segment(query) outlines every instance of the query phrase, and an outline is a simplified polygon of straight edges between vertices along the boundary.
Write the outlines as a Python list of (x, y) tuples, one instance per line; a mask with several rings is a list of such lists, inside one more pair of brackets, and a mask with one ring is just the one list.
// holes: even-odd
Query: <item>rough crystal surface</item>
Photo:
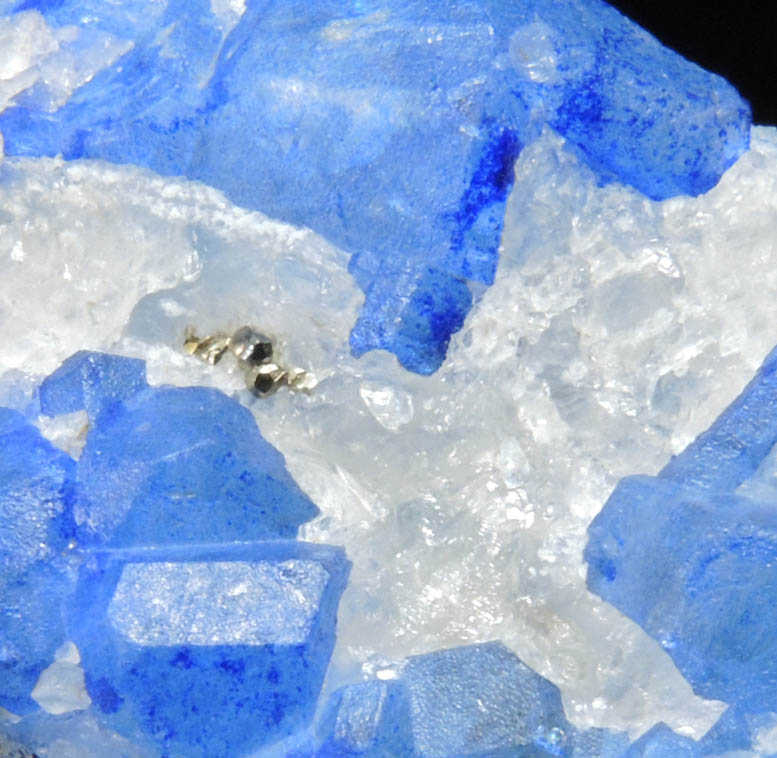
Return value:
[(114, 545), (145, 545), (237, 540), (296, 536), (299, 525), (317, 515), (317, 509), (288, 475), (282, 455), (264, 440), (249, 411), (220, 392), (204, 388), (146, 388), (122, 401), (114, 401), (115, 385), (110, 379), (92, 387), (99, 406), (106, 408), (93, 422), (77, 464), (77, 502), (75, 514), (81, 540)]
[[(587, 526), (622, 476), (641, 470), (654, 474), (714, 421), (772, 346), (777, 299), (775, 248), (777, 153), (773, 130), (758, 128), (750, 151), (705, 196), (654, 203), (614, 183), (604, 187), (552, 133), (525, 149), (516, 165), (516, 185), (508, 206), (502, 258), (494, 285), (479, 298), (440, 372), (428, 378), (400, 371), (391, 357), (372, 353), (354, 361), (347, 340), (362, 297), (344, 270), (345, 255), (312, 233), (287, 227), (238, 208), (202, 185), (161, 179), (141, 170), (98, 163), (6, 159), (0, 191), (4, 213), (0, 264), (18, 306), (2, 310), (2, 326), (17, 335), (14, 344), (0, 343), (3, 401), (35, 418), (34, 386), (72, 353), (85, 347), (147, 358), (150, 383), (217, 386), (248, 403), (266, 439), (283, 452), (290, 473), (323, 512), (301, 532), (306, 540), (345, 545), (355, 565), (342, 604), (329, 682), (332, 689), (410, 655), (499, 637), (529, 665), (560, 687), (568, 718), (579, 727), (628, 728), (634, 738), (660, 720), (698, 739), (714, 723), (724, 706), (696, 698), (670, 659), (640, 627), (586, 591), (581, 561)], [(320, 381), (311, 395), (281, 393), (253, 402), (240, 377), (180, 353), (187, 324), (201, 334), (226, 333), (248, 323), (275, 337), (285, 362), (309, 368)], [(46, 292), (49, 313), (27, 308)], [(20, 261), (11, 256), (20, 240), (26, 257)]]
[(402, 679), (407, 689), (411, 713), (410, 725), (416, 755), (426, 758), (440, 758), (455, 755), (483, 758), (501, 752), (519, 755), (557, 756), (566, 754), (569, 725), (565, 717), (558, 688), (525, 665), (509, 650), (500, 643), (486, 644), (464, 647), (409, 658), (402, 670)]
[(248, 3), (227, 22), (212, 3), (169, 0), (146, 12), (144, 2), (127, 2), (118, 7), (69, 1), (53, 3), (29, 1), (7, 23), (38, 24), (54, 40), (69, 24), (81, 45), (89, 35), (103, 35), (125, 51), (117, 60), (106, 54), (101, 66), (60, 108), (52, 109), (47, 91), (33, 77), (0, 119), (8, 154), (99, 158), (147, 166), (163, 174), (192, 177), (224, 190), (232, 201), (314, 229), (354, 256), (351, 269), (367, 299), (351, 338), (355, 355), (378, 347), (393, 351), (409, 369), (428, 374), (441, 365), (451, 334), (460, 329), (472, 302), (467, 282), (493, 282), (506, 200), (513, 181), (513, 161), (546, 122), (563, 134), (604, 181), (618, 179), (657, 199), (707, 191), (749, 144), (749, 109), (729, 85), (670, 51), (600, 0), (535, 0), (510, 5), (492, 0), (424, 3), (384, 2)]
[[(710, 423), (773, 340), (775, 312), (775, 152), (773, 131), (755, 130), (752, 150), (705, 196), (653, 202), (619, 182), (601, 186), (613, 174), (574, 140), (587, 102), (572, 103), (568, 125), (556, 120), (565, 89), (558, 90), (558, 56), (552, 22), (530, 18), (493, 27), (509, 63), (532, 92), (532, 128), (553, 122), (569, 139), (544, 131), (536, 142), (525, 141), (513, 172), (507, 170), (513, 135), (488, 131), (489, 151), (468, 155), (455, 223), (474, 218), (458, 248), (447, 239), (432, 268), (415, 269), (400, 256), (367, 250), (350, 259), (353, 277), (364, 290), (390, 270), (410, 282), (442, 282), (448, 269), (466, 272), (473, 306), (437, 375), (423, 379), (399, 371), (390, 356), (372, 353), (356, 361), (349, 356), (348, 335), (362, 298), (343, 271), (346, 255), (316, 236), (239, 209), (205, 187), (97, 162), (6, 159), (1, 167), (0, 264), (3, 279), (2, 327), (15, 337), (0, 344), (2, 402), (34, 420), (41, 409), (34, 387), (63, 358), (84, 347), (148, 358), (151, 383), (216, 385), (253, 404), (236, 374), (196, 362), (179, 352), (186, 325), (200, 334), (230, 333), (247, 322), (274, 336), (285, 364), (313, 369), (320, 380), (316, 392), (304, 397), (277, 395), (250, 406), (266, 438), (284, 452), (290, 471), (323, 510), (303, 533), (314, 541), (346, 542), (356, 559), (354, 580), (344, 596), (339, 638), (327, 687), (392, 670), (399, 658), (501, 637), (530, 666), (559, 686), (569, 718), (600, 753), (612, 748), (613, 733), (591, 730), (592, 725), (630, 728), (633, 737), (663, 719), (677, 734), (700, 737), (725, 706), (696, 698), (669, 658), (642, 629), (585, 591), (581, 561), (586, 526), (620, 477), (637, 470), (653, 473)], [(212, 51), (247, 19), (258, 20), (257, 5), (215, 3), (148, 6), (143, 17), (127, 21), (129, 6), (80, 6), (88, 16), (111, 18), (103, 32), (134, 39), (143, 54), (158, 47), (169, 72), (186, 50)], [(86, 715), (26, 715), (18, 724), (19, 741), (45, 754), (113, 755)], [(187, 85), (190, 70), (207, 83), (216, 56), (176, 72), (176, 86), (149, 84), (150, 99), (174, 90), (194, 103), (202, 91)], [(769, 755), (772, 724), (747, 714), (746, 738), (731, 749)], [(352, 41), (390, 37), (390, 19), (371, 18), (367, 25), (337, 25), (326, 32)], [(767, 460), (735, 496), (764, 501), (773, 484)], [(493, 268), (502, 187), (507, 208), (502, 258), (490, 290), (476, 286)], [(294, 145), (313, 174), (296, 203), (330, 190), (305, 146)], [(217, 35), (167, 23), (191, 13), (220, 22)], [(592, 60), (605, 81), (608, 55), (588, 57), (585, 43), (568, 57), (584, 71)], [(72, 5), (46, 4), (49, 29), (66, 28)], [(421, 296), (416, 301), (429, 317), (417, 323), (418, 335), (433, 334), (438, 307)], [(442, 311), (456, 316), (459, 301), (441, 289)], [(190, 127), (168, 121), (170, 145)], [(396, 319), (400, 305), (375, 301), (379, 311)], [(126, 132), (116, 142), (116, 151), (139, 146)], [(62, 44), (39, 25), (41, 45)], [(39, 108), (33, 90), (16, 107)], [(419, 38), (419, 47), (449, 44), (443, 40)], [(667, 161), (657, 142), (641, 145)], [(667, 101), (676, 124), (683, 115)], [(641, 104), (628, 118), (647, 114)]]
[(647, 732), (624, 753), (623, 758), (694, 758), (698, 755), (696, 745), (693, 740), (674, 733), (665, 723), (659, 723)]
[(39, 391), (41, 413), (47, 416), (56, 416), (84, 410), (91, 418), (96, 419), (100, 412), (113, 403), (122, 401), (138, 391), (147, 387), (144, 361), (137, 359), (84, 351), (80, 351), (68, 359), (52, 374), (42, 382)]
[(316, 758), (376, 758), (382, 755), (390, 755), (399, 758), (410, 758), (413, 754), (413, 743), (410, 731), (410, 712), (406, 693), (401, 683), (394, 681), (381, 681), (376, 679), (343, 687), (332, 694), (317, 729), (323, 741), (315, 752)]
[(312, 715), (333, 645), (338, 602), (347, 578), (348, 564), (341, 549), (279, 541), (223, 546), (117, 551), (91, 554), (81, 571), (75, 602), (70, 614), (69, 631), (82, 653), (88, 693), (96, 706), (117, 730), (133, 737), (138, 729), (170, 756), (240, 755), (296, 730)]
[(319, 758), (334, 756), (396, 756), (400, 758), (441, 758), (451, 756), (467, 758), (508, 755), (532, 757), (572, 755), (571, 726), (565, 717), (558, 688), (530, 669), (499, 642), (455, 648), (409, 658), (401, 667), (397, 678), (384, 681), (377, 680), (348, 686), (334, 693), (320, 727), (326, 732), (322, 746), (315, 755)]

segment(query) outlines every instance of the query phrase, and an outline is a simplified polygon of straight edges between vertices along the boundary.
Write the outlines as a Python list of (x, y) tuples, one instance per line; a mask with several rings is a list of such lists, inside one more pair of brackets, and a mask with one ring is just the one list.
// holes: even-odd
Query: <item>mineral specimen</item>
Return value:
[(0, 119), (8, 155), (62, 155), (67, 159), (92, 157), (147, 166), (163, 174), (196, 178), (225, 191), (234, 202), (295, 224), (308, 225), (353, 255), (350, 268), (367, 299), (350, 341), (355, 356), (377, 347), (392, 350), (409, 369), (429, 374), (442, 364), (451, 333), (460, 329), (473, 301), (468, 284), (493, 282), (507, 196), (513, 183), (513, 162), (546, 123), (563, 135), (604, 181), (622, 180), (655, 199), (707, 191), (749, 144), (749, 110), (731, 86), (671, 52), (600, 0), (571, 1), (537, 0), (508, 4), (495, 0), (421, 3), (383, 2), (248, 3), (241, 15), (224, 16), (212, 5), (175, 0), (149, 11), (137, 0), (115, 7), (72, 0), (51, 4), (29, 0), (18, 8), (29, 15), (39, 11), (54, 30), (83, 27), (82, 36), (103, 34), (106, 48), (129, 47), (123, 56), (108, 61), (60, 107), (52, 110), (50, 93), (41, 83), (26, 87)]
[[(616, 603), (664, 643), (698, 689), (734, 705), (699, 698), (657, 642), (617, 610), (586, 591), (581, 561), (586, 528), (620, 477), (637, 470), (653, 473), (710, 421), (771, 340), (777, 312), (777, 138), (773, 129), (750, 128), (747, 106), (725, 82), (680, 59), (599, 0), (309, 2), (0, 0), (0, 122), (9, 155), (0, 167), (0, 404), (11, 408), (0, 454), (3, 524), (0, 635), (0, 733), (38, 755), (65, 758), (432, 756), (615, 758), (636, 755), (768, 756), (777, 748), (769, 691), (771, 637), (773, 468), (770, 379), (655, 478), (626, 478), (599, 520), (635, 544), (614, 573), (607, 554), (589, 554)], [(320, 380), (315, 393), (272, 392), (305, 382), (302, 365)], [(735, 616), (741, 624), (717, 646), (708, 644)], [(240, 324), (259, 324), (271, 340), (233, 330)], [(648, 511), (630, 528), (630, 504)], [(731, 554), (712, 555), (737, 533)], [(690, 578), (683, 565), (706, 552)]]
[(399, 758), (484, 758), (497, 755), (532, 756), (567, 756), (572, 754), (571, 726), (565, 718), (558, 689), (529, 668), (500, 643), (486, 643), (411, 657), (403, 665), (396, 680), (367, 682), (347, 687), (334, 694), (322, 722), (325, 738), (316, 758), (395, 756)]
[(149, 545), (287, 537), (295, 537), (300, 524), (314, 517), (318, 510), (286, 473), (282, 456), (263, 439), (250, 412), (218, 392), (202, 388), (149, 388), (145, 381), (145, 367), (141, 361), (82, 351), (69, 359), (40, 386), (41, 407), (46, 414), (65, 413), (86, 407), (93, 422), (77, 465), (77, 503), (75, 511), (79, 540), (90, 544)]

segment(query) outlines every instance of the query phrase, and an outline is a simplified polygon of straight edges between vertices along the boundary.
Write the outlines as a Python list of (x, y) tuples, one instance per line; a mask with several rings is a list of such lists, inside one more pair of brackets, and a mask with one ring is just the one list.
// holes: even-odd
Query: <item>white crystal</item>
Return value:
[(88, 416), (85, 411), (77, 411), (52, 418), (41, 416), (37, 419), (36, 423), (42, 435), (55, 446), (78, 460), (85, 444), (89, 426)]
[(74, 90), (86, 83), (100, 70), (110, 65), (133, 47), (133, 43), (94, 29), (78, 29), (72, 26), (57, 29), (50, 27), (38, 11), (29, 9), (0, 19), (0, 113), (11, 105), (34, 105), (53, 111), (65, 104)]
[(85, 689), (84, 672), (80, 665), (80, 654), (75, 644), (67, 641), (55, 652), (55, 661), (42, 672), (31, 694), (32, 698), (49, 714), (59, 715), (88, 708), (92, 702)]

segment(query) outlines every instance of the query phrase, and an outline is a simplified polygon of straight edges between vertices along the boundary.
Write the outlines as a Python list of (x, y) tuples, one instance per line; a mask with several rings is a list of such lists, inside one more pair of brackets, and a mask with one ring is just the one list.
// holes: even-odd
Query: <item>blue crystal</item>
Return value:
[(315, 754), (316, 758), (377, 758), (382, 755), (394, 758), (409, 758), (413, 755), (411, 734), (408, 726), (410, 718), (409, 704), (404, 687), (397, 681), (373, 680), (347, 686), (333, 692), (317, 730), (325, 737), (321, 746)]
[[(161, 173), (198, 179), (225, 191), (234, 202), (295, 224), (309, 226), (353, 255), (351, 270), (367, 298), (350, 343), (355, 354), (377, 348), (391, 349), (410, 370), (428, 374), (441, 365), (451, 334), (460, 328), (471, 304), (469, 285), (494, 281), (506, 197), (513, 183), (512, 161), (546, 124), (558, 130), (604, 182), (618, 179), (657, 199), (706, 191), (749, 145), (749, 108), (725, 81), (680, 58), (600, 0), (555, 0), (430, 2), (251, 2), (228, 36), (207, 1), (173, 0), (150, 8), (140, 0), (116, 6), (95, 2), (26, 0), (18, 9), (39, 9), (53, 26), (88, 26), (133, 42), (133, 49), (77, 90), (66, 105), (53, 113), (31, 93), (0, 116), (7, 154), (99, 158), (149, 167)], [(544, 46), (545, 64), (527, 71), (523, 64), (525, 47)]]
[(772, 735), (777, 727), (777, 716), (774, 712), (754, 713), (745, 713), (733, 705), (727, 709), (713, 726), (701, 739), (698, 744), (698, 756), (732, 756), (745, 755), (774, 756), (777, 752), (768, 745), (773, 743)]
[(67, 640), (62, 609), (73, 592), (73, 584), (66, 571), (52, 563), (41, 560), (20, 571), (7, 573), (0, 577), (0, 699), (0, 706), (18, 715), (29, 714), (39, 707), (30, 695), (42, 671), (53, 662), (55, 651)]
[(0, 706), (21, 715), (37, 708), (29, 695), (43, 669), (51, 663), (55, 649), (65, 640), (63, 621), (58, 610), (70, 587), (66, 574), (52, 562), (65, 548), (73, 533), (71, 510), (75, 469), (75, 463), (69, 456), (53, 447), (20, 413), (0, 407), (0, 599)]
[(629, 745), (628, 735), (624, 732), (619, 732), (601, 728), (592, 728), (574, 733), (572, 753), (570, 758), (622, 758)]
[(264, 543), (118, 550), (90, 554), (81, 571), (69, 622), (69, 633), (81, 651), (88, 693), (111, 727), (128, 736), (138, 738), (138, 730), (171, 758), (203, 758), (220, 755), (241, 755), (302, 728), (312, 715), (334, 642), (337, 608), (350, 566), (341, 549), (295, 542), (277, 541)]
[(777, 710), (777, 643), (773, 630), (777, 627), (777, 512), (773, 495), (764, 500), (747, 497), (740, 486), (752, 476), (777, 440), (777, 353), (771, 354), (750, 384), (710, 428), (665, 467), (658, 477), (634, 476), (623, 479), (589, 528), (589, 542), (585, 552), (589, 588), (637, 622), (665, 648), (698, 694), (737, 705), (744, 713)]
[(144, 361), (85, 351), (75, 354), (41, 384), (40, 393), (42, 411), (52, 415), (86, 408), (91, 418), (90, 430), (76, 469), (75, 515), (80, 543), (126, 546), (296, 537), (298, 526), (314, 517), (319, 511), (287, 473), (283, 456), (263, 439), (249, 410), (216, 390), (201, 388), (147, 387)]
[(736, 751), (749, 751), (752, 747), (752, 738), (751, 727), (746, 716), (734, 707), (729, 707), (699, 742), (699, 754), (704, 756), (709, 755), (721, 755)]
[(125, 399), (147, 387), (145, 365), (143, 360), (87, 351), (79, 351), (69, 358), (54, 372), (42, 382), (39, 391), (41, 413), (51, 417), (83, 410), (94, 420), (106, 406)]
[(630, 184), (657, 201), (681, 194), (697, 195), (709, 190), (749, 144), (750, 108), (724, 80), (685, 60), (600, 0), (561, 3), (553, 0), (524, 0), (514, 3), (482, 0), (491, 11), (497, 33), (505, 39), (519, 28), (520, 42), (537, 44), (537, 37), (556, 62), (555, 70), (532, 74), (519, 85), (519, 93), (528, 101), (541, 99), (550, 126), (569, 140), (604, 182), (615, 179)]
[(622, 758), (695, 758), (699, 755), (696, 741), (678, 734), (662, 722), (657, 724), (636, 741), (624, 754)]
[(732, 492), (755, 473), (760, 464), (777, 442), (777, 348), (767, 357), (754, 378), (734, 401), (713, 424), (679, 455), (674, 457), (658, 475), (663, 478), (701, 489), (717, 492)]
[(345, 687), (333, 694), (318, 728), (324, 739), (315, 758), (353, 757), (376, 758), (384, 756), (416, 758), (489, 758), (493, 756), (571, 756), (573, 729), (565, 717), (558, 688), (525, 665), (501, 643), (493, 642), (455, 648), (407, 658), (397, 680), (369, 682)]
[(565, 717), (558, 688), (528, 667), (501, 643), (486, 643), (447, 650), (409, 658), (402, 670), (402, 679), (407, 689), (410, 703), (415, 752), (424, 758), (444, 758), (454, 755), (482, 758), (511, 750), (517, 755), (568, 756), (567, 739), (571, 728)]

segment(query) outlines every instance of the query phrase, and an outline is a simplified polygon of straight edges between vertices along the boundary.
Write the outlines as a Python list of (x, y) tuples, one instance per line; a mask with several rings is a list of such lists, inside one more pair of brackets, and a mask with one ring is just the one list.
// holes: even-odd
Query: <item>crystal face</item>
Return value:
[(476, 757), (505, 754), (540, 756), (572, 755), (572, 728), (565, 719), (558, 689), (526, 666), (500, 643), (487, 643), (412, 657), (405, 662), (397, 680), (374, 681), (347, 687), (335, 693), (319, 728), (326, 733), (315, 756), (417, 756), (427, 758), (455, 755)]
[(664, 647), (698, 693), (739, 706), (745, 713), (777, 709), (775, 654), (772, 630), (777, 622), (772, 598), (777, 589), (777, 519), (773, 501), (756, 498), (745, 488), (777, 441), (777, 353), (772, 352), (751, 382), (705, 433), (669, 462), (656, 478), (630, 477), (623, 479), (589, 528), (590, 541), (586, 549), (589, 587), (643, 626)]
[[(777, 131), (750, 125), (748, 107), (730, 86), (668, 50), (598, 0), (313, 3), (248, 1), (0, 2), (0, 256), (0, 708), (0, 748), (59, 758), (434, 758), (699, 756), (765, 758), (777, 752), (773, 675), (775, 444), (771, 365), (777, 309)], [(732, 395), (757, 373), (739, 401)]]
[(242, 754), (299, 728), (312, 714), (333, 646), (336, 608), (347, 578), (347, 562), (339, 549), (280, 541), (223, 546), (119, 551), (91, 554), (81, 571), (75, 600), (70, 610), (69, 632), (83, 654), (87, 690), (94, 704), (119, 731), (133, 737), (137, 728), (158, 743), (166, 756), (200, 756)]
[(0, 598), (0, 671), (3, 684), (0, 688), (0, 706), (16, 713), (28, 713), (37, 707), (29, 695), (40, 674), (49, 663), (64, 634), (63, 620), (57, 610), (70, 587), (64, 568), (56, 559), (73, 532), (71, 512), (75, 480), (74, 462), (67, 455), (56, 449), (18, 412), (0, 408)]

